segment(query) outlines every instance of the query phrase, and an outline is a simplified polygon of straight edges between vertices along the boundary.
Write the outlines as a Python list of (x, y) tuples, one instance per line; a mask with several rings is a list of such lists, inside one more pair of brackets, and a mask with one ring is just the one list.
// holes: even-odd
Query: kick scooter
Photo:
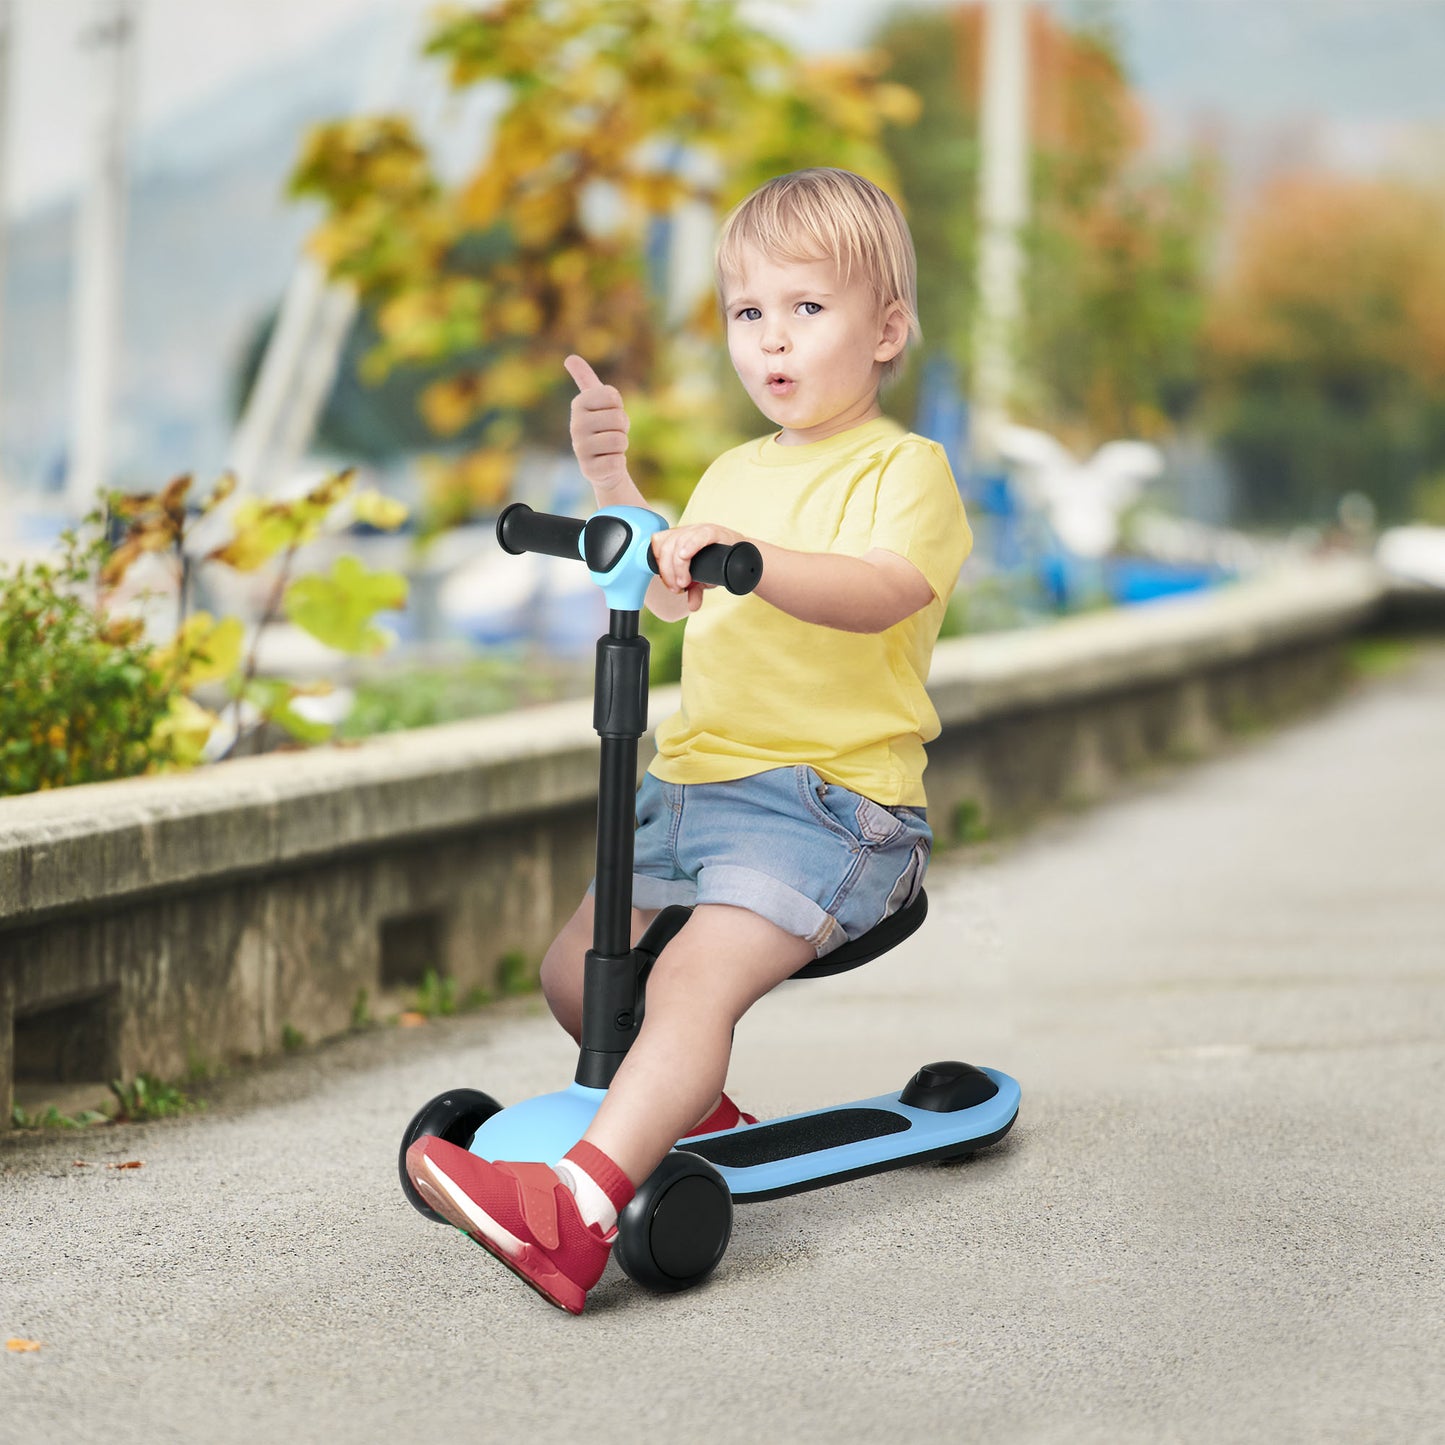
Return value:
[[(536, 512), (519, 502), (501, 512), (496, 533), (504, 551), (583, 559), (609, 602), (610, 631), (597, 642), (593, 724), (601, 739), (594, 939), (585, 959), (582, 1040), (575, 1080), (567, 1089), (507, 1106), (474, 1089), (454, 1089), (431, 1100), (412, 1118), (400, 1145), (401, 1186), (415, 1209), (441, 1222), (416, 1191), (405, 1170), (406, 1151), (419, 1137), (439, 1136), (484, 1158), (557, 1163), (585, 1132), (643, 1021), (647, 973), (690, 916), (690, 907), (664, 907), (634, 947), (629, 946), (638, 740), (646, 730), (649, 644), (637, 628), (644, 595), (656, 569), (651, 537), (669, 524), (642, 507), (606, 507), (584, 521)], [(676, 1291), (701, 1282), (721, 1260), (731, 1235), (733, 1203), (771, 1199), (918, 1162), (965, 1157), (1004, 1137), (1016, 1119), (1021, 1093), (1016, 1080), (997, 1070), (946, 1060), (923, 1066), (898, 1092), (687, 1139), (644, 1181), (620, 1216), (614, 1253), (630, 1278), (657, 1291)], [(866, 933), (800, 970), (794, 977), (816, 979), (872, 961), (914, 933), (927, 915), (927, 897), (921, 889), (913, 902)], [(691, 561), (692, 577), (742, 595), (754, 590), (762, 574), (758, 548), (745, 543), (703, 547)]]

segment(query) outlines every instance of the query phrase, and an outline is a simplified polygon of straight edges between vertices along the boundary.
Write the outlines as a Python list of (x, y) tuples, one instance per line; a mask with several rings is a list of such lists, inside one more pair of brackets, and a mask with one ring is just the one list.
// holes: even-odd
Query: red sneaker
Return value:
[(475, 1240), (552, 1303), (574, 1314), (582, 1313), (585, 1294), (601, 1277), (617, 1230), (604, 1236), (599, 1228), (583, 1223), (573, 1195), (551, 1167), (535, 1163), (488, 1162), (436, 1136), (418, 1139), (406, 1152), (406, 1170), (418, 1192), (435, 1211)]
[(690, 1138), (727, 1130), (744, 1125), (757, 1124), (756, 1117), (742, 1112), (734, 1102), (723, 1092), (717, 1107), (682, 1138)]

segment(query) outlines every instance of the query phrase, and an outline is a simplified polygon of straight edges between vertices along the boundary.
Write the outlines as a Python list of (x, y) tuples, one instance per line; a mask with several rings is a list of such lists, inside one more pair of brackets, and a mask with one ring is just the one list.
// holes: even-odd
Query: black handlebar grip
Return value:
[(496, 530), (497, 541), (504, 551), (514, 555), (531, 552), (580, 561), (579, 540), (586, 522), (573, 518), (537, 512), (525, 503), (517, 502), (506, 507), (499, 515)]
[[(513, 555), (532, 552), (580, 561), (579, 541), (587, 523), (583, 520), (537, 512), (525, 503), (515, 502), (499, 513), (496, 528), (497, 541), (503, 550)], [(701, 549), (691, 560), (690, 572), (697, 581), (724, 587), (733, 594), (742, 595), (754, 590), (762, 576), (762, 559), (758, 548), (749, 541), (732, 545), (712, 544)], [(655, 574), (658, 569), (655, 555), (649, 545), (647, 552), (648, 565)]]
[[(762, 556), (755, 545), (747, 541), (732, 545), (711, 544), (699, 550), (690, 563), (690, 572), (693, 579), (700, 582), (722, 586), (735, 595), (751, 593), (762, 579)], [(649, 565), (654, 574), (659, 570), (655, 555), (649, 547), (648, 556)]]

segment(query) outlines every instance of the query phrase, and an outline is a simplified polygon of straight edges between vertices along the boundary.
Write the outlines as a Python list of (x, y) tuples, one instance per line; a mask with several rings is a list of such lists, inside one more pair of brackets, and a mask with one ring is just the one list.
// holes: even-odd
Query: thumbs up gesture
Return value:
[(626, 456), (630, 423), (617, 388), (604, 384), (587, 361), (574, 354), (565, 358), (564, 365), (579, 389), (571, 404), (570, 437), (583, 475), (592, 484), (600, 502), (607, 504), (607, 495), (624, 484), (630, 487)]

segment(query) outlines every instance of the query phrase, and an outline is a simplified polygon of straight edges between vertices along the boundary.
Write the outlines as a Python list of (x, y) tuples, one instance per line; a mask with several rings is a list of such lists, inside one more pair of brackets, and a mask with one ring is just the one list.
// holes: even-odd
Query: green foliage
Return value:
[(1200, 162), (1151, 175), (1136, 168), (1116, 178), (1086, 216), (1064, 218), (1047, 208), (1032, 231), (1028, 273), (1029, 319), (1022, 358), (1036, 388), (1035, 404), (1061, 431), (1084, 435), (1089, 445), (1120, 436), (1158, 436), (1188, 417), (1201, 387), (1199, 339), (1206, 311), (1205, 242), (1212, 226), (1215, 182), (1212, 166)]
[(1418, 521), (1437, 527), (1445, 527), (1445, 471), (1420, 478), (1416, 483), (1414, 489), (1413, 514)]
[(362, 1030), (372, 1027), (375, 1021), (371, 1016), (368, 989), (364, 988), (359, 988), (353, 1002), (351, 1012), (350, 1027), (354, 1030)]
[(977, 801), (965, 799), (957, 803), (953, 811), (949, 836), (952, 843), (962, 846), (986, 842), (991, 836), (991, 830), (986, 820), (983, 808)]
[(367, 681), (357, 687), (352, 708), (343, 726), (344, 737), (359, 738), (404, 729), (427, 726), (504, 711), (511, 707), (511, 691), (503, 674), (487, 661), (479, 668), (465, 668), (465, 676), (453, 676), (449, 670), (406, 670), (396, 675)]
[[(1201, 160), (1170, 169), (1146, 168), (1140, 160), (1142, 136), (1113, 33), (1096, 18), (1070, 28), (1040, 11), (1033, 26), (1035, 75), (1030, 122), (1033, 161), (1025, 277), (1025, 315), (1016, 342), (1021, 378), (1016, 409), (1084, 450), (1112, 437), (1159, 434), (1188, 413), (1199, 389), (1199, 335), (1204, 315), (1206, 252), (1218, 187), (1211, 167)], [(964, 374), (971, 368), (974, 343), (980, 171), (979, 132), (982, 6), (901, 15), (884, 26), (878, 41), (891, 57), (888, 74), (922, 97), (922, 114), (916, 126), (889, 132), (883, 139), (897, 170), (918, 254), (920, 309), (928, 352), (945, 356)], [(907, 381), (894, 405), (904, 411), (913, 401)]]
[(359, 738), (403, 729), (433, 725), (503, 712), (530, 705), (590, 695), (592, 683), (590, 657), (585, 664), (570, 663), (554, 656), (499, 653), (447, 667), (408, 668), (358, 683), (352, 708), (341, 730), (345, 738)]
[(671, 623), (664, 621), (645, 609), (642, 614), (641, 630), (649, 643), (649, 678), (652, 685), (678, 684), (681, 677), (682, 655), (686, 618)]
[(453, 978), (439, 974), (435, 969), (427, 969), (410, 1005), (411, 1011), (428, 1018), (452, 1016), (456, 1011), (455, 986)]
[(281, 1042), (283, 1051), (290, 1053), (304, 1048), (307, 1042), (306, 1036), (289, 1023), (284, 1023), (281, 1035)]
[[(249, 704), (258, 714), (253, 731), (272, 724), (307, 744), (328, 740), (333, 729), (305, 717), (294, 705), (300, 697), (327, 691), (325, 687), (257, 677), (258, 647), (263, 632), (280, 609), (325, 645), (341, 651), (367, 653), (381, 649), (387, 638), (370, 624), (376, 612), (404, 604), (407, 584), (395, 573), (370, 573), (356, 558), (338, 558), (329, 576), (292, 576), (299, 554), (346, 505), (355, 519), (380, 528), (396, 528), (405, 518), (405, 508), (377, 493), (353, 493), (354, 471), (332, 473), (304, 495), (288, 499), (247, 499), (233, 510), (230, 540), (208, 553), (202, 562), (248, 573), (268, 568), (272, 578), (268, 603), (253, 633), (249, 652), (242, 658), (244, 631), (237, 618), (215, 622), (204, 613), (184, 621), (166, 656), (188, 689), (207, 681), (223, 683), (235, 706), (236, 742), (242, 738), (242, 703)], [(192, 479), (180, 477), (160, 497), (142, 496), (118, 499), (118, 511), (129, 520), (128, 531), (106, 571), (119, 578), (130, 561), (143, 552), (173, 552), (181, 572), (182, 603), (185, 592), (186, 495)], [(195, 762), (217, 717), (186, 698), (187, 712), (171, 720), (178, 739), (177, 762)], [(230, 494), (235, 480), (226, 477), (200, 508), (203, 517)]]
[(34, 1130), (58, 1128), (63, 1129), (76, 1129), (112, 1122), (106, 1114), (93, 1110), (84, 1110), (73, 1116), (64, 1114), (53, 1105), (34, 1113), (28, 1112), (20, 1104), (13, 1104), (11, 1113), (12, 1123), (16, 1128)]
[(117, 1079), (107, 1085), (117, 1101), (109, 1114), (90, 1109), (82, 1110), (74, 1116), (64, 1114), (53, 1105), (32, 1114), (16, 1103), (12, 1108), (12, 1122), (17, 1128), (32, 1129), (58, 1128), (75, 1129), (110, 1123), (126, 1123), (173, 1116), (206, 1108), (205, 1102), (190, 1098), (178, 1088), (144, 1073), (127, 1083)]
[(170, 1117), (205, 1108), (204, 1102), (192, 1099), (174, 1086), (143, 1073), (128, 1084), (118, 1079), (110, 1082), (109, 1089), (118, 1102), (113, 1118), (115, 1122), (138, 1122), (150, 1119)]
[(217, 1077), (224, 1072), (222, 1066), (208, 1059), (192, 1046), (187, 1045), (187, 1064), (184, 1079), (189, 1084), (194, 1085)]
[[(329, 576), (303, 576), (293, 580), (291, 575), (299, 550), (316, 537), (330, 514), (349, 495), (354, 475), (347, 471), (331, 476), (307, 494), (294, 500), (248, 502), (237, 510), (233, 540), (207, 557), (246, 572), (271, 563), (276, 567), (271, 599), (256, 636), (272, 618), (279, 605), (295, 623), (327, 646), (348, 653), (374, 653), (387, 646), (387, 636), (370, 624), (376, 612), (400, 607), (406, 601), (406, 581), (396, 573), (371, 573), (355, 557), (338, 558)], [(238, 730), (243, 699), (257, 709), (261, 722), (275, 724), (303, 743), (323, 742), (333, 734), (330, 726), (307, 719), (294, 705), (299, 696), (326, 690), (255, 677), (257, 652), (254, 645), (244, 667), (227, 682), (235, 702)], [(351, 499), (357, 517), (374, 525), (395, 528), (405, 516), (405, 510), (372, 493)]]
[[(297, 700), (329, 689), (256, 676), (259, 639), (280, 609), (329, 648), (354, 653), (376, 653), (388, 640), (372, 623), (376, 614), (405, 604), (406, 580), (395, 573), (368, 571), (356, 558), (340, 557), (327, 575), (291, 577), (299, 555), (346, 503), (356, 521), (393, 529), (406, 517), (403, 507), (375, 493), (352, 493), (353, 473), (341, 471), (295, 500), (247, 500), (234, 510), (231, 539), (205, 556), (199, 566), (271, 572), (270, 600), (249, 638), (240, 618), (185, 613), (194, 564), (186, 551), (192, 478), (180, 476), (156, 494), (115, 495), (77, 531), (63, 535), (59, 561), (0, 569), (0, 649), (7, 685), (0, 693), (0, 794), (13, 794), (196, 765), (221, 717), (196, 699), (198, 690), (223, 691), (235, 708), (235, 740), (273, 724), (305, 744), (326, 741), (333, 729), (304, 717)], [(175, 570), (178, 622), (174, 638), (159, 648), (146, 639), (141, 621), (108, 608), (134, 563), (144, 556), (161, 557)], [(231, 495), (235, 480), (225, 476), (198, 508), (203, 517)], [(254, 708), (254, 721), (243, 727), (242, 704)]]
[(1269, 190), (1244, 225), (1212, 310), (1209, 329), (1215, 426), (1236, 473), (1238, 510), (1248, 522), (1285, 525), (1305, 521), (1334, 524), (1341, 497), (1356, 490), (1370, 497), (1382, 522), (1404, 521), (1419, 507), (1445, 507), (1432, 490), (1445, 465), (1445, 199), (1438, 192), (1394, 182), (1316, 177), (1284, 179)]
[[(24, 563), (0, 573), (0, 660), (6, 685), (0, 691), (0, 793), (13, 794), (124, 777), (150, 770), (166, 761), (166, 750), (154, 733), (170, 709), (175, 686), (144, 641), (139, 624), (108, 617), (98, 601), (97, 573), (109, 553), (102, 536), (66, 532), (58, 563)], [(94, 515), (86, 524), (93, 530), (100, 519)]]
[(940, 639), (960, 636), (1013, 630), (1038, 625), (1041, 620), (1053, 614), (1056, 606), (1046, 597), (1037, 577), (1023, 572), (989, 574), (962, 581), (951, 596), (940, 630)]
[(326, 645), (349, 654), (372, 654), (385, 650), (389, 637), (371, 624), (375, 613), (403, 607), (407, 594), (406, 578), (394, 572), (369, 572), (357, 558), (346, 556), (338, 558), (328, 576), (316, 574), (299, 578), (288, 587), (284, 601), (286, 616)]
[(501, 956), (498, 962), (497, 983), (500, 992), (504, 997), (532, 991), (536, 986), (536, 977), (526, 955), (518, 950), (510, 950)]
[[(970, 58), (955, 18), (947, 14), (904, 11), (889, 19), (877, 39), (889, 58), (888, 76), (913, 90), (923, 102), (916, 125), (887, 132), (882, 140), (896, 171), (917, 254), (919, 311), (928, 352), (947, 356), (961, 372), (969, 366), (976, 309), (977, 218), (980, 160), (976, 98), (962, 81)], [(914, 366), (890, 395), (890, 404), (901, 416), (913, 414), (919, 368)]]
[(334, 732), (331, 725), (312, 720), (297, 711), (293, 704), (297, 698), (310, 692), (286, 679), (242, 679), (236, 693), (238, 702), (243, 700), (255, 707), (261, 719), (282, 729), (297, 742), (312, 745), (328, 741)]
[(715, 375), (707, 388), (662, 385), (650, 391), (631, 392), (627, 398), (629, 424), (628, 451), (630, 475), (651, 502), (668, 505), (679, 515), (702, 473), (722, 453), (742, 443), (756, 427), (752, 406), (738, 388), (722, 394), (732, 396), (737, 405), (721, 404)]
[(1223, 710), (1223, 727), (1226, 732), (1241, 737), (1249, 737), (1261, 734), (1268, 729), (1268, 720), (1262, 709), (1255, 702), (1236, 696), (1228, 699)]
[(1384, 524), (1405, 521), (1414, 513), (1419, 477), (1445, 460), (1445, 398), (1431, 399), (1388, 375), (1359, 376), (1357, 386), (1335, 385), (1297, 367), (1255, 370), (1247, 382), (1231, 382), (1218, 400), (1215, 419), (1219, 437), (1237, 478), (1236, 505), (1241, 519), (1258, 526), (1281, 527), (1306, 522), (1334, 526), (1340, 497), (1361, 490), (1373, 501)]
[(1400, 672), (1416, 660), (1419, 654), (1419, 645), (1407, 640), (1378, 637), (1365, 637), (1352, 640), (1348, 647), (1347, 657), (1350, 670), (1359, 678), (1371, 678), (1389, 676)]

